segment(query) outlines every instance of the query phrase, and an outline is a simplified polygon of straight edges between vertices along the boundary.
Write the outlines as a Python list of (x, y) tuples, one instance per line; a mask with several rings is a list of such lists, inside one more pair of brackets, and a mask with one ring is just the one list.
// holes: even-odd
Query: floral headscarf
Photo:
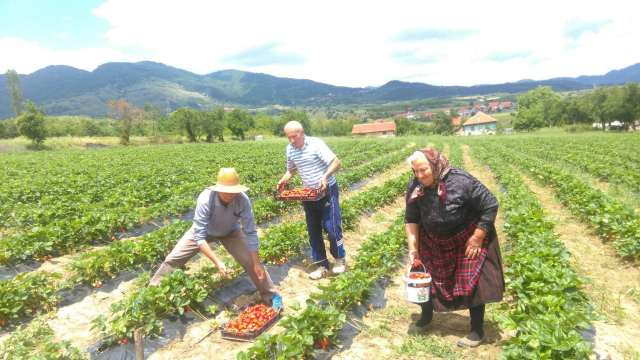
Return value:
[[(444, 203), (446, 198), (446, 188), (443, 181), (450, 170), (451, 166), (447, 158), (437, 151), (431, 148), (425, 148), (416, 150), (422, 152), (425, 156), (429, 164), (433, 174), (434, 182), (428, 187), (432, 189), (438, 188), (438, 195), (441, 201)], [(424, 185), (419, 181), (419, 185), (414, 189), (407, 202), (407, 204), (412, 203), (424, 195)]]

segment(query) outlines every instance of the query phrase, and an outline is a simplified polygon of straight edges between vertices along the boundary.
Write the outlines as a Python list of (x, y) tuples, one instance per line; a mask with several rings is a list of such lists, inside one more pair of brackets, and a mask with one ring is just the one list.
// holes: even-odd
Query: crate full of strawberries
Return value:
[(282, 189), (278, 189), (274, 191), (274, 197), (276, 201), (296, 201), (300, 200), (305, 201), (315, 201), (320, 199), (325, 196), (325, 191), (302, 188), (297, 188), (291, 189), (288, 184)]
[(249, 306), (234, 320), (227, 324), (221, 332), (221, 337), (225, 339), (243, 341), (254, 341), (261, 334), (269, 329), (280, 319), (282, 308), (276, 310), (262, 304)]

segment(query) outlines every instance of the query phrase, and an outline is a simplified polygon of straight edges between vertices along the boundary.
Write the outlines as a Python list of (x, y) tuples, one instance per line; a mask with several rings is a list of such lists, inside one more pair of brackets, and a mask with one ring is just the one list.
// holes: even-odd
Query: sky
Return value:
[(562, 76), (599, 75), (640, 62), (640, 0), (579, 1), (565, 0), (511, 1), (397, 0), (340, 1), (326, 0), (267, 1), (113, 0), (0, 0), (0, 70), (13, 69), (22, 74), (28, 74), (50, 65), (66, 65), (89, 71), (106, 62), (122, 62), (153, 61), (201, 74), (227, 69), (236, 69), (284, 77), (309, 79), (334, 85), (355, 87), (380, 86), (392, 80), (443, 85), (462, 85), (493, 84), (528, 79), (539, 80)]

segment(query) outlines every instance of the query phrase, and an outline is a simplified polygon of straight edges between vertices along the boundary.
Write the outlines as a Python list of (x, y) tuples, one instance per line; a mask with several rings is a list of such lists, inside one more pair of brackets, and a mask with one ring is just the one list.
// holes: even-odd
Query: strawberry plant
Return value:
[(492, 147), (490, 151), (480, 147), (474, 147), (474, 152), (478, 158), (489, 164), (499, 182), (507, 190), (501, 201), (505, 223), (502, 227), (508, 239), (513, 245), (513, 250), (505, 257), (509, 266), (505, 271), (505, 276), (509, 278), (508, 288), (517, 297), (517, 303), (508, 317), (502, 316), (501, 320), (503, 329), (518, 330), (517, 337), (507, 340), (500, 358), (507, 359), (587, 359), (591, 351), (590, 344), (583, 340), (577, 329), (589, 328), (588, 322), (599, 318), (594, 312), (595, 306), (579, 288), (589, 279), (580, 278), (569, 266), (567, 260), (570, 254), (553, 231), (554, 224), (546, 215), (543, 208), (533, 193), (524, 183), (519, 174), (505, 163), (501, 154)]

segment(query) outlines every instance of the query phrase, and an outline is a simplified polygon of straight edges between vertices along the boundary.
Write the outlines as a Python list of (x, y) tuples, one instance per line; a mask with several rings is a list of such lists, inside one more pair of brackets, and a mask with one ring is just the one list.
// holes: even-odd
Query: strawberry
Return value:
[(127, 338), (126, 340), (125, 338), (122, 342), (123, 344), (127, 344), (128, 342)]
[(140, 222), (140, 226), (143, 226), (144, 224), (144, 222)]
[(182, 216), (182, 214), (178, 214), (178, 217), (181, 218)]
[(152, 225), (154, 224), (150, 221), (149, 223), (148, 221), (148, 225)]
[(111, 240), (111, 242), (114, 242), (116, 240), (115, 237), (112, 237)]
[(281, 266), (281, 263), (279, 262), (276, 263), (277, 266)]
[(93, 285), (97, 288), (100, 288), (101, 284), (100, 283), (96, 283)]
[(188, 313), (189, 312), (191, 311), (190, 307), (187, 306), (185, 309)]

